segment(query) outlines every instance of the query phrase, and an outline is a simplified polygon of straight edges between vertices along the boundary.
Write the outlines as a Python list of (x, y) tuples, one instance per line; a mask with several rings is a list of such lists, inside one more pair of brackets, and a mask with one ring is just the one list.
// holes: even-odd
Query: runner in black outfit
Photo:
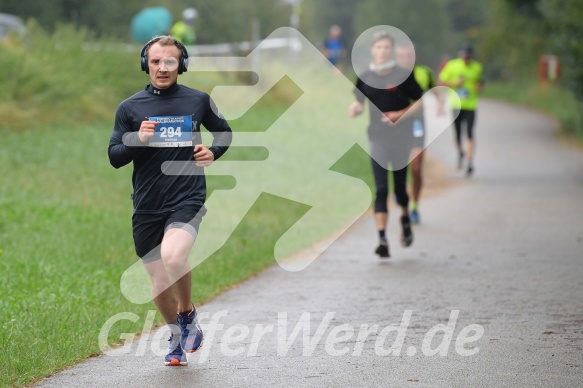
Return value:
[[(150, 84), (143, 90), (122, 102), (118, 108), (108, 151), (110, 162), (116, 169), (133, 162), (134, 171), (132, 176), (134, 213), (132, 221), (136, 253), (142, 259), (151, 279), (155, 304), (172, 331), (169, 353), (166, 357), (166, 365), (187, 365), (186, 352), (195, 352), (202, 343), (203, 335), (196, 318), (196, 310), (191, 300), (191, 271), (187, 259), (195, 240), (200, 222), (205, 213), (206, 185), (203, 169), (224, 154), (231, 142), (232, 134), (227, 122), (215, 113), (213, 104), (208, 94), (177, 84), (178, 75), (186, 70), (188, 54), (183, 45), (170, 36), (152, 38), (142, 49), (142, 69), (149, 74)], [(201, 124), (213, 134), (213, 144), (209, 149), (203, 145), (200, 130)]]
[(406, 189), (407, 167), (412, 141), (412, 117), (401, 117), (412, 106), (411, 101), (421, 99), (422, 91), (410, 71), (397, 66), (391, 58), (394, 41), (389, 32), (379, 31), (373, 37), (371, 52), (373, 59), (369, 70), (358, 78), (354, 92), (357, 100), (349, 107), (349, 115), (353, 117), (363, 112), (363, 101), (369, 99), (370, 123), (368, 127), (368, 134), (370, 141), (371, 162), (376, 186), (376, 196), (374, 204), (375, 220), (379, 236), (379, 245), (375, 252), (381, 257), (390, 257), (389, 244), (385, 232), (388, 220), (388, 210), (387, 201), (389, 192), (388, 181), (388, 168), (390, 163), (393, 172), (394, 190), (398, 204), (402, 210), (401, 220), (402, 230), (401, 243), (408, 248), (413, 241), (408, 209), (409, 198)]

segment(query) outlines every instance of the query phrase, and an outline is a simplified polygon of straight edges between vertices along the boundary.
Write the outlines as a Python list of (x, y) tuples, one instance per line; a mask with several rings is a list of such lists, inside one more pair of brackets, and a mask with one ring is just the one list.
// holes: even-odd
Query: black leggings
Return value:
[(473, 129), (475, 118), (475, 110), (460, 110), (458, 115), (455, 119), (454, 124), (456, 133), (455, 133), (457, 145), (461, 145), (461, 130), (462, 124), (465, 120), (468, 139), (473, 139)]
[[(389, 193), (388, 170), (379, 164), (375, 159), (371, 158), (372, 169), (375, 181), (376, 191), (376, 195), (374, 203), (374, 212), (388, 213), (388, 209), (387, 202)], [(406, 188), (407, 172), (407, 164), (405, 167), (401, 169), (393, 171), (392, 170), (394, 190), (398, 205), (406, 207), (408, 205), (409, 199)]]

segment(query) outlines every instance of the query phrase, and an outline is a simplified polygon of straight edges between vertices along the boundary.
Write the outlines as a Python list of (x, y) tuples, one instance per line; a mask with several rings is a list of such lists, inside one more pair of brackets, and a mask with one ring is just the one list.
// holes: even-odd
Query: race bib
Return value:
[(423, 124), (420, 119), (415, 119), (413, 122), (413, 136), (417, 138), (423, 137), (424, 135), (424, 131)]
[(469, 92), (467, 89), (463, 88), (458, 88), (456, 91), (460, 99), (465, 99), (469, 98)]
[(192, 136), (192, 131), (193, 125), (191, 116), (159, 116), (157, 117), (149, 117), (149, 120), (159, 122), (156, 126), (154, 136), (150, 137), (149, 146), (152, 147), (189, 147), (193, 145)]

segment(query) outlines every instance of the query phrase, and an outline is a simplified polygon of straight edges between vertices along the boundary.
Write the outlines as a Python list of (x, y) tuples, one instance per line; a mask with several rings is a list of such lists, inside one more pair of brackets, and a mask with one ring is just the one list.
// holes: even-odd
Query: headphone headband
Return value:
[(147, 58), (147, 52), (150, 46), (164, 38), (170, 38), (175, 46), (181, 50), (181, 58), (179, 62), (178, 74), (182, 74), (183, 72), (187, 70), (188, 62), (188, 53), (185, 46), (181, 42), (174, 38), (170, 36), (158, 36), (153, 38), (145, 44), (141, 51), (141, 69), (149, 75), (149, 70)]

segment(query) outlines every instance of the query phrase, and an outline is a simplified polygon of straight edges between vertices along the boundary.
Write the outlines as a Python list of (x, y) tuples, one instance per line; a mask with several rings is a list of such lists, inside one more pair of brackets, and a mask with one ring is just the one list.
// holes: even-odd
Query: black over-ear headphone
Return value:
[[(183, 72), (187, 70), (188, 62), (188, 53), (185, 47), (182, 43), (172, 37), (175, 46), (181, 50), (181, 56), (178, 69), (178, 74), (182, 74)], [(149, 47), (160, 40), (166, 36), (159, 36), (152, 39), (145, 44), (141, 52), (141, 69), (149, 75), (149, 70), (147, 56), (147, 52)]]

